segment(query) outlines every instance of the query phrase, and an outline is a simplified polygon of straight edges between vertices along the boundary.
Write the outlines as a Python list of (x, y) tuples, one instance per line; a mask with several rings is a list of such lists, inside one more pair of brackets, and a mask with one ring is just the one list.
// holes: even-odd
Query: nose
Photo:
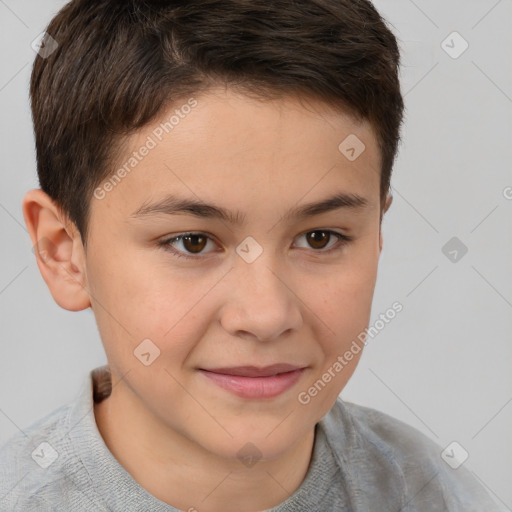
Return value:
[(292, 281), (291, 274), (276, 263), (275, 259), (267, 258), (264, 253), (255, 261), (249, 264), (240, 258), (236, 261), (235, 266), (229, 274), (229, 278), (225, 285), (229, 290), (226, 295), (228, 297), (221, 309), (220, 316), (221, 325), (231, 336), (262, 341), (271, 341), (299, 330), (303, 323), (301, 308), (302, 302)]

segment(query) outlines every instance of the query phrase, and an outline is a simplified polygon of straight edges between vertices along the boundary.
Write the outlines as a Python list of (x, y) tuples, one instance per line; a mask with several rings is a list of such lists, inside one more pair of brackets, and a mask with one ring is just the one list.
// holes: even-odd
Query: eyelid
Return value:
[[(178, 233), (158, 242), (159, 247), (160, 247), (177, 257), (193, 260), (197, 260), (204, 259), (208, 253), (201, 253), (197, 255), (193, 255), (174, 249), (170, 244), (170, 242), (186, 237), (188, 235), (204, 235), (207, 239), (213, 241), (215, 244), (215, 237), (208, 232), (198, 231), (188, 231), (186, 232)], [(322, 231), (330, 233), (339, 239), (335, 245), (328, 249), (322, 249), (316, 250), (311, 248), (312, 253), (327, 254), (343, 249), (348, 244), (354, 240), (353, 236), (348, 235), (328, 228), (313, 228), (305, 231), (296, 236), (297, 238), (301, 237), (309, 233), (317, 231)]]

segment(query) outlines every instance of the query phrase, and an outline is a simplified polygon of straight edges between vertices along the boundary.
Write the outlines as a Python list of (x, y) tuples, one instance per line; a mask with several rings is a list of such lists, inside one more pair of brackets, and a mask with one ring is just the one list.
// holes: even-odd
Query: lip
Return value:
[(209, 369), (199, 369), (199, 372), (220, 387), (240, 397), (256, 399), (273, 398), (283, 393), (294, 385), (300, 378), (306, 368), (285, 364), (277, 364), (261, 368), (250, 366)]
[(248, 366), (229, 367), (210, 369), (204, 369), (207, 371), (219, 374), (248, 377), (270, 377), (282, 373), (293, 371), (303, 367), (284, 363), (278, 363), (264, 367)]

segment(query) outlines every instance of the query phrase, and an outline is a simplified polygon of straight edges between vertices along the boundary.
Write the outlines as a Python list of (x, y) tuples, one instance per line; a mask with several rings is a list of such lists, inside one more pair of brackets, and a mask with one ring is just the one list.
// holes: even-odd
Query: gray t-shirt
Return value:
[[(441, 457), (442, 449), (417, 430), (381, 412), (338, 399), (332, 409), (316, 426), (312, 459), (305, 478), (298, 490), (279, 505), (264, 512), (330, 512), (489, 512), (505, 510), (497, 506), (474, 476), (463, 465), (454, 470)], [(114, 457), (104, 442), (95, 422), (93, 400), (101, 400), (109, 391), (107, 367), (100, 367), (90, 372), (76, 401), (60, 408), (43, 418), (21, 433), (15, 435), (0, 449), (0, 508), (1, 512), (60, 511), (181, 512), (152, 495), (139, 485)]]

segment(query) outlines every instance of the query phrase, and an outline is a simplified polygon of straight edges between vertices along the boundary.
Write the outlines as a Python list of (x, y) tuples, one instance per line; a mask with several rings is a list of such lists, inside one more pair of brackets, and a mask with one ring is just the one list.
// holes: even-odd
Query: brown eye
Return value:
[(299, 245), (299, 247), (307, 249), (313, 249), (317, 253), (321, 254), (326, 253), (330, 253), (334, 251), (341, 250), (354, 239), (352, 237), (329, 229), (317, 229), (302, 234), (299, 238), (303, 239), (303, 245)]
[(315, 230), (317, 231), (312, 231), (306, 234), (307, 240), (311, 247), (318, 249), (323, 249), (329, 242), (332, 234), (328, 231)]
[(212, 238), (203, 233), (185, 233), (178, 236), (173, 236), (172, 238), (159, 242), (159, 245), (163, 247), (177, 257), (196, 259), (211, 252), (203, 250), (210, 244), (215, 248), (215, 244)]
[(192, 234), (181, 237), (183, 241), (183, 245), (187, 251), (194, 254), (199, 253), (203, 250), (206, 245), (207, 241), (207, 237), (205, 237), (199, 234)]
[[(216, 244), (213, 238), (204, 233), (199, 232), (195, 233), (188, 232), (162, 241), (157, 244), (179, 258), (188, 258), (196, 261), (201, 257), (206, 257), (210, 251), (205, 250), (210, 242), (213, 249)], [(306, 238), (307, 247), (301, 247), (308, 249), (313, 249), (318, 253), (331, 253), (338, 250), (342, 250), (344, 246), (350, 243), (354, 239), (350, 236), (326, 229), (318, 229), (302, 234), (300, 238)], [(181, 244), (181, 248), (177, 247)]]

